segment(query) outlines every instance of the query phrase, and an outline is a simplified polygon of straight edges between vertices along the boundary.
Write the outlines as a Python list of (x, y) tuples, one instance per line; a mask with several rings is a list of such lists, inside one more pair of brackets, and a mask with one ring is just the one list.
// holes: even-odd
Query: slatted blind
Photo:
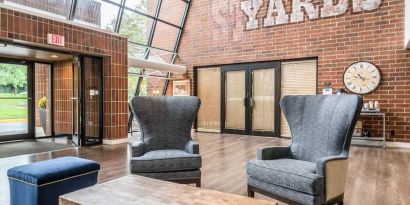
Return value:
[(225, 87), (226, 91), (225, 93), (226, 97), (225, 114), (225, 128), (230, 129), (245, 130), (245, 113), (244, 98), (246, 97), (245, 82), (245, 70), (239, 71), (230, 71), (225, 73), (225, 83), (226, 83)]
[(252, 71), (252, 83), (253, 81), (252, 89), (253, 95), (252, 118), (252, 131), (274, 131), (274, 127), (275, 123), (274, 119), (275, 113), (275, 79), (275, 68), (269, 69), (259, 69)]
[(207, 132), (220, 132), (221, 125), (220, 124), (220, 119), (221, 107), (220, 109), (221, 101), (221, 88), (220, 84), (221, 80), (221, 70), (218, 66), (214, 68), (210, 68), (198, 69), (197, 76), (197, 94), (201, 101), (201, 105), (198, 113), (197, 120), (197, 130)]
[[(317, 79), (317, 60), (309, 60), (307, 61), (298, 61), (286, 62), (282, 63), (281, 68), (281, 96), (292, 95), (316, 95)], [(290, 138), (291, 134), (290, 129), (283, 113), (281, 111), (281, 120), (280, 125), (281, 131), (281, 136)]]

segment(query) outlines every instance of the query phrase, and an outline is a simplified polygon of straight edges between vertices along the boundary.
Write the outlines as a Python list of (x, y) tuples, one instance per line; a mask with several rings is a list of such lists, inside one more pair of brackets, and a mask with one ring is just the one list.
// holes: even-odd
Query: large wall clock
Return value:
[(377, 66), (369, 62), (360, 61), (352, 64), (345, 70), (343, 78), (345, 87), (350, 91), (357, 94), (367, 94), (375, 90), (379, 85), (381, 81), (381, 74)]

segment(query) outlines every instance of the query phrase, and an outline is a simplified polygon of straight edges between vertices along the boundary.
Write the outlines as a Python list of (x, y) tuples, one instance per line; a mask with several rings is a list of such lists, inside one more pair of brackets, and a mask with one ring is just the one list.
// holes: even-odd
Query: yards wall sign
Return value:
[[(311, 2), (314, 0), (292, 0), (292, 6), (291, 13), (286, 13), (286, 12), (283, 0), (269, 0), (267, 15), (263, 19), (263, 27), (267, 27), (277, 25), (283, 25), (283, 24), (300, 22), (305, 20), (305, 11), (307, 17), (312, 20), (320, 18), (336, 16), (346, 13), (350, 0), (338, 0), (335, 4), (334, 0), (322, 0), (324, 5), (320, 8), (318, 4)], [(257, 19), (257, 14), (263, 4), (263, 0), (246, 0), (241, 2), (241, 9), (247, 17), (246, 30), (258, 29), (259, 25), (259, 19)], [(379, 8), (382, 0), (351, 0), (353, 9), (352, 10), (353, 13), (364, 11), (371, 11)]]

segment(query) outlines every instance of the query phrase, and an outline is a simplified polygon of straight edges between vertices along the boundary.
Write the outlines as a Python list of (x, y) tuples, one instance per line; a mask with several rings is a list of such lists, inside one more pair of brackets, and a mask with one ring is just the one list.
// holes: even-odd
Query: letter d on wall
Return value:
[(348, 0), (339, 0), (337, 4), (335, 5), (333, 4), (333, 0), (324, 0), (324, 6), (321, 10), (321, 17), (328, 17), (340, 15), (345, 13), (348, 7)]
[(248, 18), (248, 22), (246, 24), (246, 30), (257, 29), (258, 27), (258, 21), (256, 18), (256, 16), (262, 4), (262, 0), (247, 0), (249, 1), (245, 1), (241, 2), (241, 10), (245, 13)]

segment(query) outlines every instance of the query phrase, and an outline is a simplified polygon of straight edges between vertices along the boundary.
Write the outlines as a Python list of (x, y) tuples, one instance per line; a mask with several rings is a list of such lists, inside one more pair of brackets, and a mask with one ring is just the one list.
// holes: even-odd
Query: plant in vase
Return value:
[(46, 97), (43, 97), (39, 99), (38, 104), (40, 115), (41, 124), (43, 129), (44, 133), (46, 133), (46, 109), (47, 101)]

